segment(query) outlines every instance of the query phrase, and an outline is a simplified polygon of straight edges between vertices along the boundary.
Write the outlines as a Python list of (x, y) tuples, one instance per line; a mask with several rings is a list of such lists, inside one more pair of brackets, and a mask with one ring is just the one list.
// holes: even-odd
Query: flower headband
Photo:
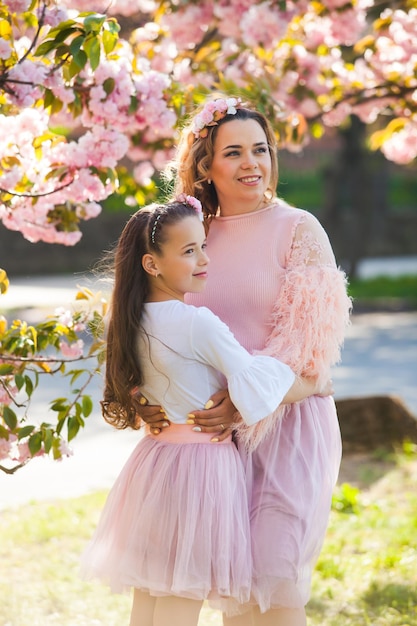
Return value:
[(202, 205), (200, 201), (195, 197), (190, 195), (186, 195), (185, 193), (181, 193), (176, 199), (178, 203), (179, 202), (191, 206), (196, 212), (201, 222), (204, 218), (202, 210)]
[(228, 115), (235, 115), (237, 111), (241, 106), (241, 98), (219, 98), (214, 100), (207, 102), (201, 112), (195, 116), (192, 125), (192, 130), (196, 138), (205, 138), (208, 134), (208, 127), (217, 125), (218, 121)]
[[(200, 201), (195, 197), (190, 195), (186, 195), (185, 193), (181, 193), (175, 200), (176, 202), (187, 205), (191, 207), (195, 210), (197, 215), (201, 222), (203, 222), (204, 218), (202, 210), (202, 205)], [(153, 245), (155, 244), (156, 234), (157, 229), (158, 225), (163, 213), (159, 213), (156, 217), (153, 223), (150, 234), (150, 238)], [(169, 205), (167, 206), (168, 210), (169, 210)]]

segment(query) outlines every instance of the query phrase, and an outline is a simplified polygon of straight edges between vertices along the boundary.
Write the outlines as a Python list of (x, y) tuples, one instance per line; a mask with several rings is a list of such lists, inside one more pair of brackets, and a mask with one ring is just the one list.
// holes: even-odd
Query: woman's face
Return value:
[(221, 215), (233, 215), (255, 211), (263, 206), (271, 175), (271, 159), (265, 133), (259, 123), (253, 119), (241, 120), (236, 119), (223, 124), (219, 127), (214, 144), (214, 152), (213, 159), (208, 175), (215, 187), (217, 192)]

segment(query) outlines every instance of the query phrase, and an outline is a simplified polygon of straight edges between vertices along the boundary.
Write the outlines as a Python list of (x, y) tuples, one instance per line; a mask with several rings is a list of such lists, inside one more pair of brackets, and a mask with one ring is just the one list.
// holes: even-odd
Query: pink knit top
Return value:
[(267, 208), (251, 213), (229, 217), (216, 217), (211, 223), (208, 238), (207, 252), (210, 259), (208, 280), (204, 294), (187, 294), (187, 302), (197, 305), (205, 305), (221, 318), (230, 328), (239, 342), (249, 351), (262, 349), (271, 330), (270, 324), (273, 308), (276, 301), (287, 263), (288, 243), (292, 240), (293, 223), (295, 218), (300, 219), (300, 212), (280, 205), (272, 205)]
[(186, 301), (197, 306), (205, 305), (227, 324), (237, 339), (247, 350), (272, 355), (286, 363), (298, 374), (317, 376), (324, 383), (330, 375), (330, 367), (340, 360), (340, 352), (349, 320), (351, 302), (346, 293), (346, 276), (337, 267), (328, 237), (315, 217), (305, 211), (290, 206), (279, 199), (267, 207), (252, 213), (212, 219), (207, 240), (207, 252), (210, 260), (206, 290), (200, 294), (188, 294)]

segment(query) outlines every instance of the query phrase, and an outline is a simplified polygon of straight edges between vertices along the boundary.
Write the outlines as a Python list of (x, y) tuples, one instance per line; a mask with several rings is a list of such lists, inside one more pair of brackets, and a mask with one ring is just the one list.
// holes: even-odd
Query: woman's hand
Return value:
[(333, 380), (332, 379), (328, 379), (328, 380), (324, 386), (320, 386), (322, 387), (317, 391), (316, 395), (323, 397), (329, 396), (330, 395), (334, 395), (335, 391), (334, 390)]
[(131, 393), (132, 399), (132, 403), (136, 411), (137, 421), (142, 420), (150, 427), (151, 431), (154, 435), (158, 435), (162, 429), (168, 427), (170, 423), (162, 407), (153, 405), (148, 405), (148, 401), (141, 393), (139, 389), (135, 388)]
[(194, 424), (193, 430), (197, 432), (202, 432), (215, 433), (214, 437), (210, 440), (213, 442), (220, 442), (227, 438), (230, 434), (232, 429), (232, 424), (236, 423), (237, 419), (237, 411), (231, 400), (227, 388), (213, 394), (206, 404), (204, 410), (195, 410), (188, 414), (187, 424)]
[(333, 381), (329, 378), (324, 386), (319, 384), (316, 378), (312, 378), (300, 376), (297, 376), (292, 386), (284, 397), (282, 404), (291, 404), (302, 401), (307, 398), (313, 395), (324, 397), (334, 394)]

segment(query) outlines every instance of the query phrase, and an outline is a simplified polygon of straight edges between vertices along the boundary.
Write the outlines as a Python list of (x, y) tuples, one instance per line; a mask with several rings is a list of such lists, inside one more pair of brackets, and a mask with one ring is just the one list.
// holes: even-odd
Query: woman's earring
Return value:
[(208, 185), (211, 185), (212, 183), (212, 181), (209, 177), (207, 180)]

